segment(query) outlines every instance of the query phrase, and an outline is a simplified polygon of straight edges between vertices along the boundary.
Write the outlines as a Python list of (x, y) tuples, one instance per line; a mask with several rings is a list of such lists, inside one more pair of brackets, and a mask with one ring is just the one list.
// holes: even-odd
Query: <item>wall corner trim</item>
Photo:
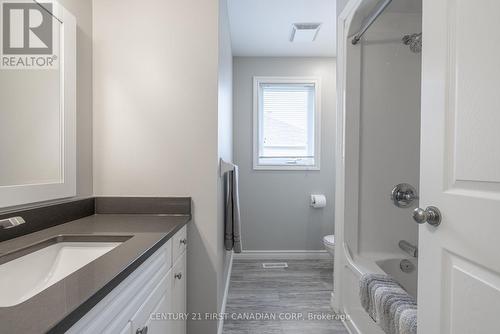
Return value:
[[(224, 292), (223, 299), (221, 307), (220, 314), (224, 314), (226, 310), (227, 297), (228, 297), (230, 282), (231, 278), (233, 261), (234, 257), (234, 253), (232, 251), (230, 255), (230, 256), (228, 272), (228, 278), (227, 276)], [(217, 334), (222, 334), (223, 332), (224, 321), (224, 317), (220, 317), (218, 324)]]

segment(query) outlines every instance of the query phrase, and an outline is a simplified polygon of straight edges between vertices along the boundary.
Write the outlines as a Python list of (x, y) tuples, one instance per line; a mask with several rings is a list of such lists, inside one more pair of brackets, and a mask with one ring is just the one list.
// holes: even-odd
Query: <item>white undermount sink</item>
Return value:
[(107, 236), (59, 236), (0, 257), (0, 294), (0, 307), (8, 307), (17, 305), (27, 300), (113, 249), (130, 237)]

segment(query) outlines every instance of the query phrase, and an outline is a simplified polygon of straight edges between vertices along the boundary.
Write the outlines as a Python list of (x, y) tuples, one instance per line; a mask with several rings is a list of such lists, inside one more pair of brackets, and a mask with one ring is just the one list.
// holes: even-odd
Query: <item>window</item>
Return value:
[(254, 169), (273, 170), (291, 169), (296, 170), (319, 170), (320, 157), (319, 110), (319, 80), (310, 78), (274, 78), (254, 77)]

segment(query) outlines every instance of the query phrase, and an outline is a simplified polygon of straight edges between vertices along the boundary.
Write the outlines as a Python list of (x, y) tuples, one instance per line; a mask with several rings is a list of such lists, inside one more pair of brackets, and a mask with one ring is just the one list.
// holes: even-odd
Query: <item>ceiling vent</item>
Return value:
[(316, 38), (322, 23), (293, 23), (292, 26), (292, 30), (290, 38), (290, 42), (313, 42)]

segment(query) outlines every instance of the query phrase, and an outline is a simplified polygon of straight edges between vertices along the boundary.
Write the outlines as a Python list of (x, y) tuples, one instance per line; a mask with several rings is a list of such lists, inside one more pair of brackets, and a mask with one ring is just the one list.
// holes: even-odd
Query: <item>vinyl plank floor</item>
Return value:
[[(348, 334), (341, 321), (333, 319), (334, 314), (330, 307), (330, 294), (333, 289), (333, 266), (332, 261), (326, 260), (268, 260), (264, 261), (246, 260), (234, 260), (226, 308), (227, 318), (224, 323), (223, 334), (297, 334), (301, 333), (322, 334)], [(262, 262), (288, 262), (288, 269), (263, 269)], [(325, 319), (329, 314), (331, 319)]]

